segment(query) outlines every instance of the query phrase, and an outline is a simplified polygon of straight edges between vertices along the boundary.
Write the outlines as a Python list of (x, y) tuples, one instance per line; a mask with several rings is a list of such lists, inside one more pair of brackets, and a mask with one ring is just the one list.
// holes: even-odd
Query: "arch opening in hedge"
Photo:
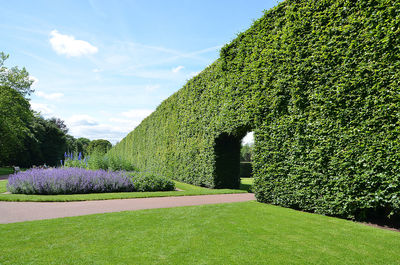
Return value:
[(269, 10), (247, 30), (221, 49), (219, 58), (158, 106), (156, 110), (109, 152), (126, 158), (139, 168), (192, 184), (211, 188), (236, 186), (238, 179), (229, 180), (228, 167), (224, 167), (224, 160), (237, 161), (239, 150), (229, 155), (223, 147), (228, 144), (233, 151), (239, 149), (239, 141), (246, 133), (248, 123), (255, 131), (253, 166), (254, 190), (258, 201), (330, 215), (359, 219), (374, 215), (383, 215), (376, 209), (384, 209), (385, 217), (400, 216), (399, 182), (400, 154), (400, 26), (400, 1), (327, 0), (323, 1), (286, 0)]
[(229, 133), (224, 132), (218, 135), (215, 139), (214, 151), (215, 155), (215, 167), (214, 188), (240, 188), (240, 160), (241, 154), (242, 140), (248, 133), (252, 131), (251, 126), (243, 126), (236, 129), (236, 131)]

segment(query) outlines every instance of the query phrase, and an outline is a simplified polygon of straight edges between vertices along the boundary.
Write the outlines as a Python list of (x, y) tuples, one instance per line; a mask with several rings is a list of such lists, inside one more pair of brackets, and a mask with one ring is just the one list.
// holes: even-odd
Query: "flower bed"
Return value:
[(55, 169), (32, 169), (14, 174), (9, 178), (7, 188), (11, 193), (28, 194), (73, 194), (94, 193), (117, 192), (149, 191), (174, 190), (175, 186), (171, 180), (161, 177), (150, 175), (144, 177), (140, 176), (141, 181), (137, 181), (136, 175), (129, 175), (124, 171), (116, 172), (101, 170), (88, 170), (80, 168), (57, 168)]

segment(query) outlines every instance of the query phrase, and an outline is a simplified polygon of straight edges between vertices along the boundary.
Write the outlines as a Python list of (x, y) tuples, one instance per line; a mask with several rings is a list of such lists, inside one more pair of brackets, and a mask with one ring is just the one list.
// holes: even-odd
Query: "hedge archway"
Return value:
[(379, 213), (388, 216), (399, 216), (400, 212), (400, 96), (400, 2), (389, 0), (367, 1), (338, 0), (318, 1), (286, 0), (267, 12), (247, 30), (221, 49), (220, 58), (189, 81), (177, 92), (166, 100), (133, 131), (110, 151), (126, 157), (137, 166), (185, 182), (212, 188), (237, 185), (224, 180), (223, 168), (219, 166), (221, 143), (227, 142), (235, 150), (237, 142), (232, 136), (239, 138), (249, 130), (239, 132), (237, 128), (253, 128), (255, 137), (254, 160), (255, 194), (259, 201), (320, 213), (351, 218), (364, 218)]

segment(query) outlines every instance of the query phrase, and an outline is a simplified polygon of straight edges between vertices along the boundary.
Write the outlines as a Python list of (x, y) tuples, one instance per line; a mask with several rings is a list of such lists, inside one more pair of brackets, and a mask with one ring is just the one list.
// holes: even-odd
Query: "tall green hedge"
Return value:
[(141, 168), (153, 171), (186, 182), (209, 187), (238, 186), (238, 166), (232, 164), (231, 179), (221, 173), (221, 146), (221, 137), (230, 137), (232, 142), (226, 149), (234, 150), (235, 145), (248, 131), (254, 131), (255, 139), (254, 163), (255, 191), (259, 201), (321, 213), (351, 218), (371, 217), (371, 215), (398, 216), (400, 212), (400, 30), (400, 0), (333, 0), (315, 1), (287, 0), (270, 9), (246, 31), (221, 49), (221, 57), (164, 102), (132, 132), (111, 150), (126, 157)]

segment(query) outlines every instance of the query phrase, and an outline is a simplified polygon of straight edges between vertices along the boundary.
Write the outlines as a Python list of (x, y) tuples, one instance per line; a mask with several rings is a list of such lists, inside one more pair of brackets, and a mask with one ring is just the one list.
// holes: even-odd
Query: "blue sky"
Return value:
[(98, 0), (62, 1), (14, 1), (3, 1), (0, 7), (0, 50), (10, 55), (5, 66), (25, 66), (34, 81), (35, 92), (31, 97), (31, 106), (45, 117), (56, 117), (64, 119), (73, 136), (94, 139), (107, 139), (114, 143), (120, 140), (133, 129), (165, 99), (178, 90), (191, 78), (219, 57), (219, 49), (249, 27), (253, 21), (263, 16), (263, 11), (275, 6), (279, 1), (243, 0), (161, 1), (102, 1)]

